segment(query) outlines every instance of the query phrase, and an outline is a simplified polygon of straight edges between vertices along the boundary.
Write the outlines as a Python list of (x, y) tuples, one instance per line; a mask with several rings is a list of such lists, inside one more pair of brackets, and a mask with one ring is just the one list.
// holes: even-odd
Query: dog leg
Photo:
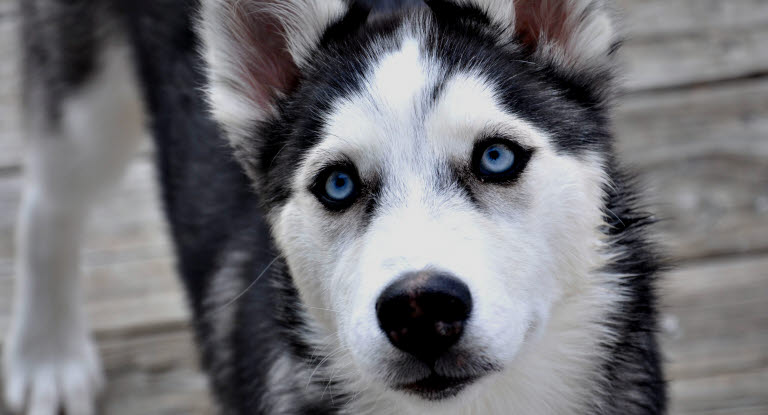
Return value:
[(90, 335), (84, 310), (79, 269), (79, 253), (89, 206), (106, 190), (116, 183), (130, 158), (134, 155), (142, 133), (142, 113), (128, 47), (108, 45), (99, 57), (97, 67), (91, 77), (61, 100), (57, 117), (51, 122), (41, 106), (28, 104), (26, 109), (29, 149), (25, 167), (26, 182), (20, 211), (17, 234), (17, 271), (12, 321), (3, 352), (3, 368), (6, 402), (13, 411), (44, 415), (56, 415), (63, 409), (69, 415), (93, 415), (95, 397), (103, 382), (102, 371), (96, 348)]

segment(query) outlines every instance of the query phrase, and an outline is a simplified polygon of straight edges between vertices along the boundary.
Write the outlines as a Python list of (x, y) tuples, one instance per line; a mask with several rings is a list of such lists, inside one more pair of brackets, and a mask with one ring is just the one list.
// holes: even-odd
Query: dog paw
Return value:
[(32, 415), (58, 415), (62, 410), (68, 415), (93, 415), (95, 411), (95, 401), (104, 384), (104, 380), (98, 355), (92, 341), (85, 334), (75, 341), (71, 336), (64, 341), (65, 345), (42, 338), (29, 342), (30, 338), (20, 339), (12, 333), (3, 351), (3, 362), (4, 396), (7, 406), (13, 413)]

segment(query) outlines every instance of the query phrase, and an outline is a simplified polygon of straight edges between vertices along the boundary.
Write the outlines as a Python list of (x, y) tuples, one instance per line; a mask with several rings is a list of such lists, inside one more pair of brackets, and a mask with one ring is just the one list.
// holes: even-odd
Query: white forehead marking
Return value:
[(420, 57), (420, 48), (417, 39), (410, 37), (404, 40), (400, 49), (393, 53), (386, 55), (380, 62), (369, 82), (372, 97), (381, 110), (395, 114), (400, 118), (407, 118), (412, 115), (416, 108), (417, 101), (423, 90), (427, 81), (423, 63)]
[(330, 157), (340, 154), (349, 157), (363, 175), (388, 165), (402, 167), (415, 161), (425, 169), (428, 162), (444, 159), (469, 158), (475, 141), (484, 133), (500, 132), (526, 146), (537, 148), (550, 148), (545, 134), (530, 123), (506, 111), (499, 101), (494, 85), (477, 71), (453, 74), (445, 83), (436, 103), (431, 104), (431, 91), (439, 83), (442, 72), (439, 62), (422, 54), (418, 38), (406, 35), (398, 49), (384, 55), (372, 69), (361, 91), (334, 104), (334, 109), (328, 117), (321, 143), (308, 153), (300, 174), (296, 176), (296, 187), (306, 186), (315, 167)]
[(418, 124), (422, 110), (421, 105), (428, 87), (437, 81), (428, 78), (425, 60), (422, 56), (418, 40), (412, 36), (406, 36), (398, 49), (384, 55), (367, 76), (361, 92), (334, 103), (335, 110), (329, 115), (325, 129), (323, 141), (307, 155), (304, 169), (310, 169), (315, 161), (326, 159), (329, 154), (342, 153), (356, 163), (358, 169), (375, 168), (374, 159), (395, 146), (403, 144), (412, 144), (417, 133), (414, 129)]

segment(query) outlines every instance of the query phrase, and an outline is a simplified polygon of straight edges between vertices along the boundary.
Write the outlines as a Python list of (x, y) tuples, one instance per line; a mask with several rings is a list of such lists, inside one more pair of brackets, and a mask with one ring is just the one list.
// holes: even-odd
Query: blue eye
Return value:
[(325, 182), (324, 189), (326, 197), (332, 201), (337, 202), (342, 202), (354, 195), (355, 189), (355, 185), (351, 176), (343, 171), (333, 171), (328, 177)]
[(502, 144), (491, 144), (483, 152), (479, 162), (479, 169), (482, 174), (487, 175), (493, 175), (502, 174), (512, 169), (515, 164), (515, 153), (508, 147)]
[(514, 182), (524, 169), (534, 152), (534, 149), (527, 149), (503, 137), (489, 137), (488, 139), (478, 142), (475, 146), (472, 157), (472, 168), (477, 178), (486, 183), (493, 183), (502, 184)]
[(328, 210), (335, 211), (341, 211), (347, 209), (354, 203), (362, 192), (361, 181), (353, 164), (345, 162), (333, 165), (328, 166), (319, 173), (308, 190), (314, 194), (318, 201), (324, 205)]

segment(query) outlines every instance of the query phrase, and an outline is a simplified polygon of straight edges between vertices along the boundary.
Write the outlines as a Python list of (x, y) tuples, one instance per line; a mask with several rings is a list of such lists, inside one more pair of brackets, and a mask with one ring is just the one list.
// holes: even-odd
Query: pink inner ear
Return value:
[(254, 2), (236, 1), (233, 5), (229, 30), (232, 37), (232, 46), (235, 50), (234, 57), (241, 83), (247, 90), (242, 92), (259, 107), (263, 109), (268, 109), (274, 101), (276, 94), (284, 92), (293, 87), (298, 78), (298, 69), (292, 57), (288, 51), (284, 30), (278, 18), (263, 9), (266, 2)]
[(569, 21), (570, 11), (568, 7), (569, 0), (515, 0), (516, 32), (524, 44), (532, 49), (536, 48), (543, 39), (563, 45), (567, 43), (570, 34)]

